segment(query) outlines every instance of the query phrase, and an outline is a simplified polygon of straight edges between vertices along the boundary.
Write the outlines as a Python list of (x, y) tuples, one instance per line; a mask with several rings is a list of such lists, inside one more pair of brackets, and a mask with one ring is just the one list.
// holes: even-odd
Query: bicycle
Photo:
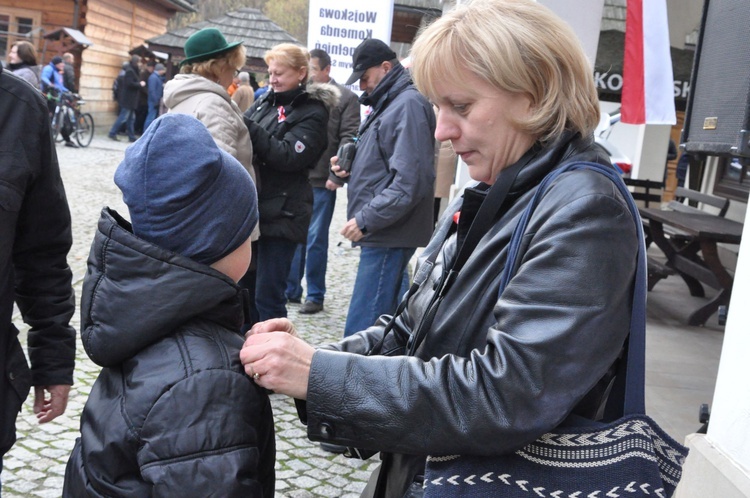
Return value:
[(55, 110), (52, 116), (51, 129), (53, 137), (56, 142), (63, 142), (62, 132), (63, 126), (67, 126), (70, 131), (70, 138), (75, 139), (79, 146), (86, 147), (91, 143), (94, 133), (94, 121), (90, 113), (81, 113), (81, 107), (85, 102), (80, 95), (68, 92), (56, 95), (48, 94), (48, 98), (54, 100), (56, 104)]

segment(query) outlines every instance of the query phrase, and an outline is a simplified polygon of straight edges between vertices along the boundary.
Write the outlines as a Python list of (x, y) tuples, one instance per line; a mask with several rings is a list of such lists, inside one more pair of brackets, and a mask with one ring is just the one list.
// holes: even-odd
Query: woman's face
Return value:
[(269, 84), (276, 93), (288, 91), (298, 87), (302, 81), (307, 77), (307, 68), (294, 69), (275, 60), (270, 60), (268, 69), (269, 75)]
[(464, 75), (454, 81), (440, 78), (435, 86), (434, 104), (439, 108), (435, 138), (440, 141), (450, 141), (454, 150), (468, 166), (469, 175), (475, 180), (490, 184), (494, 182), (500, 171), (516, 162), (533, 144), (537, 138), (528, 133), (517, 129), (510, 120), (528, 117), (531, 112), (530, 100), (525, 96), (502, 91), (497, 89), (465, 69), (456, 73)]
[(17, 46), (13, 46), (8, 54), (8, 59), (9, 63), (14, 64), (16, 64), (22, 62), (19, 56), (18, 55), (18, 48)]
[(236, 69), (230, 66), (226, 66), (223, 71), (218, 77), (218, 83), (224, 88), (228, 88), (232, 83), (236, 73)]

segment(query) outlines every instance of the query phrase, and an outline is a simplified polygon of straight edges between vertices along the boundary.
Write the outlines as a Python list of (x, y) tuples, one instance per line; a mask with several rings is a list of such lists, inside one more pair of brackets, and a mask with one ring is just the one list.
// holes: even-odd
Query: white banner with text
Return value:
[[(355, 49), (365, 38), (375, 38), (390, 44), (393, 9), (393, 0), (371, 0), (359, 4), (354, 9), (352, 0), (310, 0), (308, 39), (308, 49), (321, 49), (327, 52), (331, 59), (331, 69), (330, 76), (340, 84), (345, 83), (352, 71), (352, 57)], [(359, 93), (358, 81), (349, 88)]]

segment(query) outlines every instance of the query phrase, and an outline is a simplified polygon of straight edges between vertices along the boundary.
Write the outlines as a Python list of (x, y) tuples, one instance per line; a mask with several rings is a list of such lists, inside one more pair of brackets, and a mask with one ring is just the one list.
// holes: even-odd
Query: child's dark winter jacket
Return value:
[(204, 265), (153, 245), (134, 236), (127, 221), (105, 207), (100, 218), (83, 287), (81, 327), (83, 344), (91, 360), (104, 367), (93, 388), (81, 418), (81, 438), (77, 441), (66, 470), (64, 496), (273, 497), (275, 448), (271, 408), (267, 394), (245, 375), (238, 356), (244, 340), (238, 331), (243, 320), (242, 293), (230, 278)]

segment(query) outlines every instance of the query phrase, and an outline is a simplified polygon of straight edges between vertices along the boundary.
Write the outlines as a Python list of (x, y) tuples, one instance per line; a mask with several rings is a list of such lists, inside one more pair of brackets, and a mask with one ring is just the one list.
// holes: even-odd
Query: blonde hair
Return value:
[(271, 61), (277, 61), (278, 63), (296, 70), (306, 69), (305, 79), (300, 83), (305, 84), (309, 77), (310, 54), (306, 48), (290, 43), (282, 43), (273, 47), (264, 54), (264, 60), (268, 66)]
[(180, 69), (180, 73), (185, 74), (197, 74), (213, 81), (217, 79), (224, 71), (228, 66), (235, 70), (243, 67), (246, 62), (246, 48), (241, 44), (225, 52), (220, 54), (214, 58), (198, 62), (184, 64)]
[(527, 96), (531, 102), (531, 115), (526, 119), (518, 118), (514, 125), (544, 142), (552, 140), (568, 129), (586, 136), (591, 134), (599, 121), (598, 97), (589, 63), (573, 30), (547, 8), (531, 0), (474, 0), (466, 4), (459, 5), (425, 28), (418, 36), (411, 50), (411, 73), (418, 89), (430, 98), (436, 97), (435, 84), (451, 73), (458, 79), (457, 68), (465, 69), (499, 90)]

